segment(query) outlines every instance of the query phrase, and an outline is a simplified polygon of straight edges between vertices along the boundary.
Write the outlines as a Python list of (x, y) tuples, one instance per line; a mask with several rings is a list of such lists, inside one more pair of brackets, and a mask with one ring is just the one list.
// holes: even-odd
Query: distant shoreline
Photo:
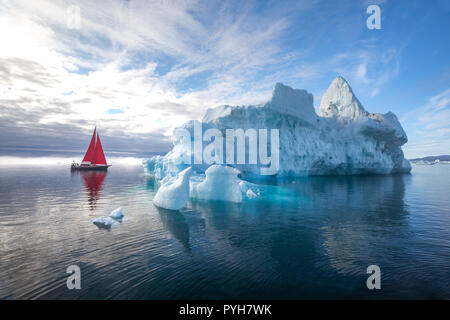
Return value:
[(426, 164), (445, 163), (450, 163), (450, 155), (441, 155), (437, 156), (430, 156), (419, 158), (409, 159), (410, 162), (414, 164)]

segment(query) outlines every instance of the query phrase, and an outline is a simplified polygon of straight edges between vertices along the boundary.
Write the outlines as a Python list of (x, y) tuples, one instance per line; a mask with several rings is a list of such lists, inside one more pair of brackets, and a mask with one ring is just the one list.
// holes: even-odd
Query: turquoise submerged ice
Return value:
[[(280, 148), (279, 153), (279, 168), (276, 177), (291, 177), (311, 175), (323, 175), (386, 174), (411, 171), (411, 166), (404, 156), (401, 146), (407, 142), (407, 137), (396, 116), (391, 111), (384, 114), (369, 113), (365, 110), (346, 81), (341, 77), (336, 77), (322, 98), (318, 116), (314, 111), (312, 95), (305, 90), (293, 89), (278, 82), (275, 86), (271, 100), (264, 104), (249, 106), (221, 106), (207, 110), (202, 120), (202, 129), (216, 128), (223, 132), (227, 129), (279, 129)], [(192, 150), (188, 150), (178, 137), (175, 129), (173, 137), (174, 148), (167, 154), (144, 160), (144, 166), (148, 173), (159, 179), (176, 174), (190, 165), (196, 173), (204, 173), (209, 166), (205, 164), (186, 165), (182, 160), (187, 156), (192, 156)], [(260, 176), (260, 164), (235, 164), (234, 167), (240, 171), (242, 177)], [(190, 121), (181, 127), (190, 131), (193, 138), (194, 121)]]

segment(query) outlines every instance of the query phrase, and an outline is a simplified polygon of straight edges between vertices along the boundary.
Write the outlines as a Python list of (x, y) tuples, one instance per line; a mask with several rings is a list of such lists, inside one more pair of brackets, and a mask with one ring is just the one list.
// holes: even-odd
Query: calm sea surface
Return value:
[[(151, 203), (156, 191), (153, 183), (138, 165), (113, 165), (107, 173), (71, 173), (67, 165), (17, 166), (0, 167), (0, 299), (152, 299), (331, 298), (384, 299), (399, 298), (427, 298), (450, 299), (450, 165), (414, 166), (412, 174), (387, 176), (312, 177), (274, 183), (261, 189), (261, 197), (238, 204), (219, 202), (191, 201), (180, 213), (158, 209)], [(90, 220), (106, 214), (121, 206), (126, 217), (123, 222), (110, 230), (98, 229)], [(374, 264), (381, 268), (381, 290), (368, 290), (366, 268)], [(66, 268), (77, 264), (81, 270), (81, 290), (68, 290)]]

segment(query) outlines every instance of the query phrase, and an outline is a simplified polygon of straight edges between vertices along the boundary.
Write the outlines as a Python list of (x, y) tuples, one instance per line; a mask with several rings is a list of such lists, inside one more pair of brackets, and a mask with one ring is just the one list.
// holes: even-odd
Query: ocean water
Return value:
[[(66, 163), (34, 165), (10, 163), (0, 167), (0, 299), (7, 299), (316, 299), (411, 299), (450, 299), (450, 165), (414, 166), (412, 174), (383, 176), (313, 177), (267, 183), (261, 190), (261, 197), (238, 204), (215, 201), (190, 201), (180, 213), (158, 209), (151, 204), (156, 190), (153, 181), (144, 175), (143, 169), (135, 161), (114, 164), (107, 173), (71, 173)], [(99, 229), (90, 220), (106, 214), (118, 207), (123, 207), (125, 220), (109, 230)], [(81, 290), (68, 290), (66, 268), (75, 264), (81, 269)], [(381, 290), (367, 290), (368, 265), (378, 265), (381, 270)]]

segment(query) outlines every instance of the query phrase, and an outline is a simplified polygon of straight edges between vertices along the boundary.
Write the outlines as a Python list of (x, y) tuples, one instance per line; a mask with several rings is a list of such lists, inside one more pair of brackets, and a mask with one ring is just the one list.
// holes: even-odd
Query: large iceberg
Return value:
[[(370, 113), (365, 110), (354, 94), (349, 84), (341, 77), (336, 77), (323, 96), (317, 116), (313, 104), (313, 96), (305, 90), (294, 89), (277, 82), (271, 100), (264, 104), (245, 106), (221, 106), (207, 110), (201, 122), (189, 121), (180, 128), (175, 129), (172, 137), (174, 148), (164, 156), (157, 156), (143, 161), (145, 169), (157, 179), (174, 176), (189, 166), (197, 173), (204, 173), (211, 164), (192, 161), (198, 155), (199, 149), (191, 148), (197, 135), (195, 129), (200, 127), (203, 133), (211, 128), (224, 135), (227, 129), (242, 129), (244, 133), (248, 129), (279, 129), (279, 162), (277, 170), (274, 175), (278, 177), (314, 175), (388, 174), (409, 172), (412, 168), (405, 158), (401, 146), (407, 142), (407, 137), (396, 116), (391, 112), (383, 114)], [(240, 177), (260, 176), (262, 169), (268, 164), (247, 162), (231, 165), (241, 172)], [(202, 145), (200, 153), (204, 152), (209, 145)], [(245, 159), (250, 159), (247, 149)], [(272, 139), (267, 145), (270, 151)], [(192, 143), (186, 143), (186, 139), (191, 139)], [(244, 143), (249, 144), (249, 136)], [(179, 134), (186, 131), (191, 134)]]

